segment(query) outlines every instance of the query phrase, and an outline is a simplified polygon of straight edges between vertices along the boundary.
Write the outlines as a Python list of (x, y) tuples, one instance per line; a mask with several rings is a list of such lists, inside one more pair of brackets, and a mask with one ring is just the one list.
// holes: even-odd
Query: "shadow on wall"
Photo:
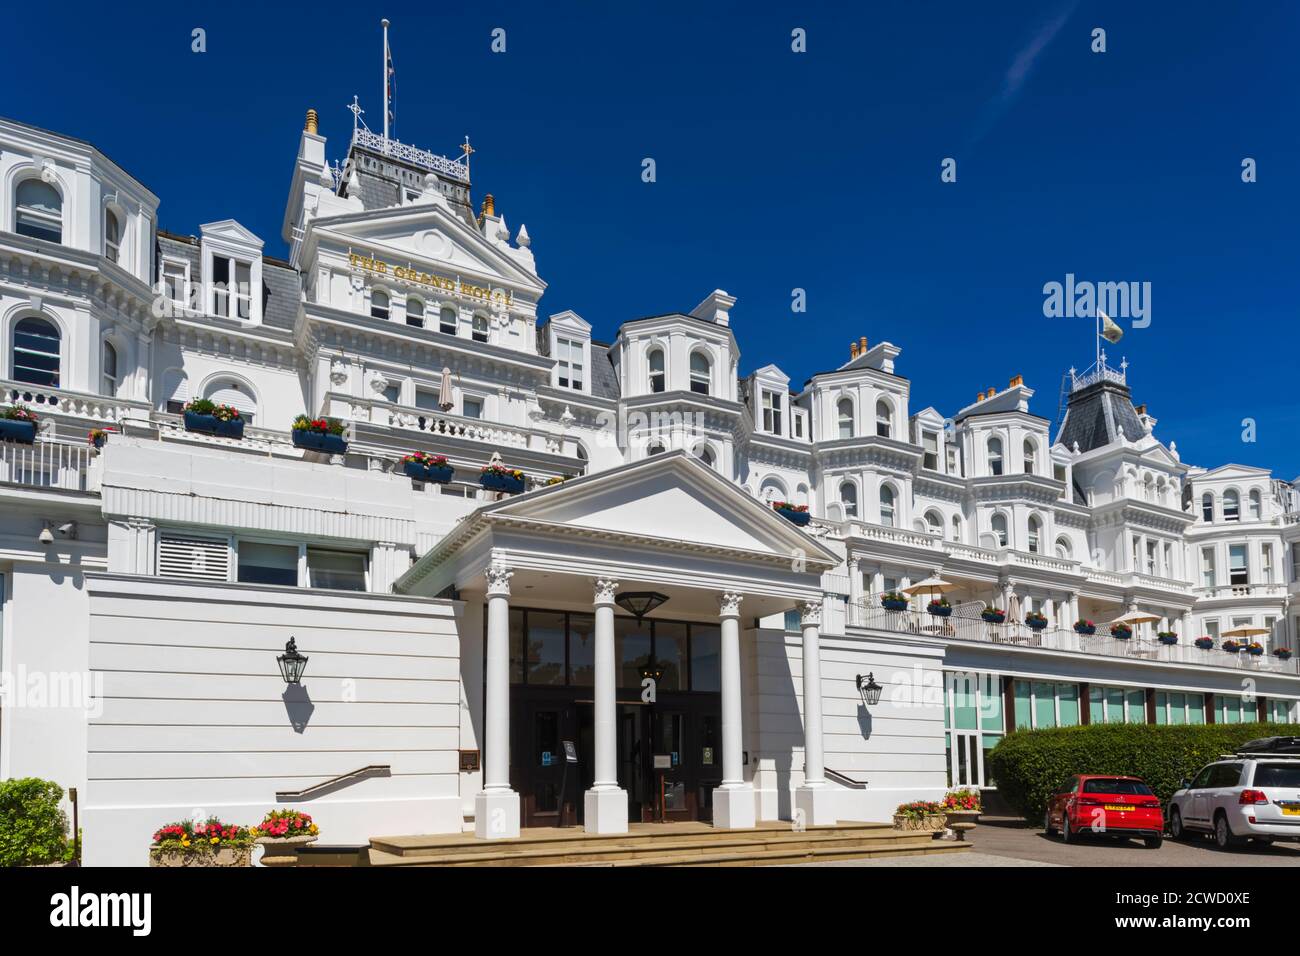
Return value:
[(282, 696), (288, 718), (296, 733), (303, 734), (314, 712), (315, 707), (305, 686), (301, 684), (289, 684), (286, 688)]
[(871, 714), (864, 704), (859, 704), (857, 708), (857, 719), (864, 740), (869, 740), (873, 730), (873, 719)]

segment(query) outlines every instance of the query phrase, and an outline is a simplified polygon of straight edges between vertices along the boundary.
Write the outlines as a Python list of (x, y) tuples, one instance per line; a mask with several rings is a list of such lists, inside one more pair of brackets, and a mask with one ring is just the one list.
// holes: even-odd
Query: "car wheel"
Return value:
[(1050, 809), (1046, 810), (1045, 809), (1043, 826), (1046, 836), (1053, 836), (1056, 834), (1056, 830), (1051, 824), (1051, 818)]
[(1070, 820), (1068, 814), (1062, 814), (1061, 833), (1062, 841), (1067, 844), (1077, 842), (1077, 836), (1071, 827)]
[(1173, 808), (1170, 814), (1169, 827), (1172, 838), (1176, 840), (1181, 840), (1186, 839), (1187, 833), (1183, 826), (1180, 812), (1177, 808)]
[(1243, 840), (1232, 833), (1230, 825), (1225, 814), (1221, 812), (1215, 816), (1214, 831), (1215, 844), (1221, 849), (1227, 849), (1239, 846)]
[(1158, 849), (1162, 846), (1163, 838), (1160, 834), (1155, 836), (1145, 837), (1143, 840), (1145, 847), (1149, 849)]

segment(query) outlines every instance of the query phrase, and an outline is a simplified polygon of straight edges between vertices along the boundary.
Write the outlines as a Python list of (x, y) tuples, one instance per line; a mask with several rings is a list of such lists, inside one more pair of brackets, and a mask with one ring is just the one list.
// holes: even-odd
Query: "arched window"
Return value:
[(110, 209), (105, 209), (105, 216), (104, 254), (107, 259), (115, 263), (119, 261), (121, 229), (117, 215)]
[(1039, 553), (1040, 547), (1041, 522), (1039, 518), (1031, 515), (1028, 520), (1028, 551), (1031, 553)]
[(102, 377), (102, 393), (108, 396), (116, 396), (119, 381), (118, 372), (118, 358), (117, 351), (111, 342), (105, 340), (103, 344), (101, 365)]
[(666, 449), (662, 441), (656, 440), (648, 444), (646, 451), (647, 456), (663, 453)]
[(1056, 557), (1069, 561), (1072, 557), (1072, 547), (1068, 538), (1064, 537), (1059, 537), (1056, 542), (1055, 547)]
[(665, 364), (664, 351), (660, 348), (654, 348), (649, 351), (647, 359), (648, 367), (649, 385), (651, 393), (661, 393), (665, 391)]
[(15, 232), (21, 235), (61, 244), (62, 236), (62, 198), (55, 188), (39, 179), (33, 178), (25, 180), (19, 184), (16, 191), (15, 218)]
[(879, 437), (891, 437), (892, 427), (892, 409), (889, 403), (885, 399), (881, 399), (876, 402), (875, 410), (876, 416), (876, 432)]
[(991, 523), (991, 529), (997, 541), (997, 547), (1004, 548), (1008, 546), (1008, 529), (1007, 520), (1004, 514), (997, 513), (992, 516)]
[(1214, 520), (1214, 498), (1212, 493), (1207, 492), (1202, 495), (1202, 514), (1203, 520), (1207, 523), (1212, 523)]
[(937, 512), (932, 510), (926, 512), (924, 517), (927, 529), (929, 533), (942, 536), (943, 531), (943, 523), (941, 515)]
[(777, 500), (782, 501), (788, 501), (784, 485), (778, 477), (770, 476), (762, 481), (759, 488), (759, 497), (766, 502)]
[(838, 402), (837, 407), (839, 439), (854, 437), (854, 412), (852, 399), (844, 398)]
[(839, 490), (840, 502), (843, 508), (846, 517), (856, 517), (858, 513), (857, 496), (857, 490), (853, 482), (845, 480), (841, 484)]
[(1261, 518), (1262, 512), (1262, 501), (1260, 492), (1257, 490), (1250, 490), (1248, 500), (1248, 518), (1252, 520), (1257, 520)]
[(424, 323), (425, 310), (423, 301), (417, 297), (413, 296), (408, 296), (406, 300), (406, 325), (418, 327), (423, 327)]
[(716, 460), (714, 453), (710, 447), (706, 445), (699, 448), (697, 456), (701, 462), (709, 468), (713, 468)]
[(482, 314), (474, 314), (472, 324), (472, 340), (487, 343), (489, 336), (489, 321), (487, 316)]
[(1023, 444), (1023, 472), (1026, 474), (1032, 474), (1036, 473), (1036, 463), (1037, 447), (1035, 443), (1032, 439), (1026, 438)]
[(390, 319), (390, 300), (388, 294), (382, 290), (376, 289), (372, 291), (371, 300), (371, 315), (373, 318), (385, 320)]
[(439, 313), (439, 331), (445, 334), (456, 335), (458, 331), (458, 317), (457, 310), (449, 306), (443, 306)]
[(895, 494), (893, 488), (887, 484), (883, 484), (880, 489), (880, 508), (881, 524), (891, 527), (895, 526)]
[(1238, 521), (1240, 517), (1239, 494), (1235, 489), (1230, 489), (1224, 492), (1223, 499), (1223, 519), (1226, 521)]
[(229, 405), (239, 410), (242, 417), (248, 425), (252, 425), (257, 411), (257, 398), (244, 383), (233, 379), (218, 379), (211, 382), (205, 387), (203, 397), (217, 404)]
[(952, 540), (955, 542), (961, 542), (962, 538), (962, 528), (960, 516), (954, 515), (951, 522), (951, 528)]
[(710, 394), (711, 374), (711, 363), (707, 355), (699, 351), (691, 352), (690, 361), (690, 391), (706, 395)]
[(11, 376), (15, 381), (49, 387), (58, 387), (60, 383), (60, 332), (54, 324), (42, 318), (28, 317), (17, 322), (14, 329), (11, 357)]
[(999, 476), (1003, 474), (1003, 448), (1001, 439), (995, 436), (989, 439), (987, 446), (990, 474), (994, 476)]

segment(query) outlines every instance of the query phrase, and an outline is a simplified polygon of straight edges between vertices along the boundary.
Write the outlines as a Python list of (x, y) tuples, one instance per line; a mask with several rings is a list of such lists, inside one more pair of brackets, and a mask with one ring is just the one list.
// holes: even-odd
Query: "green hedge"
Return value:
[(68, 859), (71, 854), (68, 819), (59, 805), (65, 791), (57, 784), (37, 778), (22, 778), (0, 781), (0, 867), (39, 865)]
[(1247, 741), (1262, 737), (1297, 733), (1294, 725), (1263, 723), (1242, 724), (1190, 725), (1108, 724), (1019, 731), (1007, 735), (988, 755), (987, 766), (1002, 796), (1031, 823), (1040, 823), (1048, 797), (1071, 775), (1083, 773), (1140, 776), (1164, 802), (1173, 794), (1182, 778), (1193, 776), (1202, 766)]

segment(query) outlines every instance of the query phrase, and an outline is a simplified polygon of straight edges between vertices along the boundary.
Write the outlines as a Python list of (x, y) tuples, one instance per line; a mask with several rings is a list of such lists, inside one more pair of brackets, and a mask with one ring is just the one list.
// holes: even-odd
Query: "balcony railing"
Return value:
[(32, 445), (5, 442), (0, 442), (0, 484), (71, 491), (83, 491), (93, 490), (90, 486), (90, 465), (97, 453), (90, 445), (38, 440)]
[(148, 403), (62, 389), (42, 387), (8, 380), (0, 380), (0, 402), (25, 404), (39, 416), (54, 415), (108, 423), (120, 422), (128, 418), (148, 419), (151, 410)]
[(911, 607), (902, 611), (887, 611), (873, 598), (861, 604), (858, 620), (863, 628), (967, 642), (1054, 651), (1093, 654), (1110, 658), (1222, 667), (1243, 671), (1294, 674), (1298, 672), (1296, 658), (1284, 661), (1268, 653), (1257, 656), (1243, 651), (1231, 654), (1218, 647), (1208, 650), (1197, 648), (1184, 636), (1177, 645), (1167, 645), (1135, 635), (1126, 641), (1110, 637), (1103, 624), (1093, 636), (1080, 635), (1071, 628), (1049, 627), (1037, 632), (1020, 622), (985, 623), (976, 611), (964, 606), (954, 607), (951, 617), (939, 617)]
[(1261, 584), (1257, 583), (1242, 585), (1220, 585), (1208, 587), (1201, 587), (1193, 589), (1198, 599), (1203, 600), (1215, 600), (1249, 598), (1284, 598), (1288, 592), (1286, 584), (1267, 583)]

